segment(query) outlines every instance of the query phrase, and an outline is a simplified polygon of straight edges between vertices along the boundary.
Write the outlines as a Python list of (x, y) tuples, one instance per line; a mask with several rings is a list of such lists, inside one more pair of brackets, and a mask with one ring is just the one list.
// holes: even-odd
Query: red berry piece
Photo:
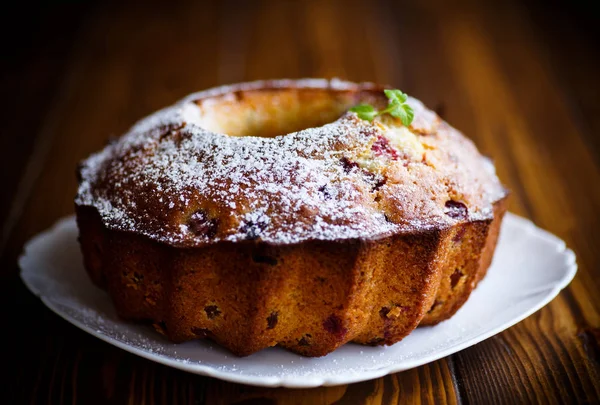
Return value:
[(343, 326), (342, 321), (336, 314), (332, 314), (323, 322), (323, 326), (326, 331), (341, 338), (347, 333), (347, 329)]
[(378, 136), (377, 140), (375, 142), (372, 146), (372, 150), (376, 155), (380, 156), (384, 156), (395, 160), (399, 158), (399, 154), (397, 150), (391, 146), (386, 138), (382, 136)]

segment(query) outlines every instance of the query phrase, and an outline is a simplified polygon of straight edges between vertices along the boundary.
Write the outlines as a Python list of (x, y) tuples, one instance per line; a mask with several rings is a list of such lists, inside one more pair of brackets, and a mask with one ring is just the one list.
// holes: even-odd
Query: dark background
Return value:
[[(3, 5), (0, 17), (1, 70), (0, 149), (0, 306), (3, 316), (3, 358), (7, 375), (0, 383), (6, 403), (315, 403), (462, 403), (521, 402), (598, 403), (600, 399), (600, 123), (600, 89), (599, 16), (592, 1), (509, 1), (503, 2), (383, 1), (304, 1), (118, 2), (82, 1), (13, 2)], [(109, 136), (124, 132), (134, 121), (197, 90), (231, 82), (282, 77), (338, 77), (354, 81), (369, 80), (393, 85), (420, 99), (476, 141), (482, 152), (495, 158), (500, 177), (512, 191), (511, 210), (560, 236), (578, 254), (579, 272), (572, 284), (551, 304), (514, 327), (467, 350), (414, 370), (355, 385), (302, 390), (252, 388), (188, 374), (140, 359), (93, 338), (50, 313), (19, 281), (16, 260), (25, 240), (71, 212), (76, 184), (74, 174), (76, 162), (101, 147)]]

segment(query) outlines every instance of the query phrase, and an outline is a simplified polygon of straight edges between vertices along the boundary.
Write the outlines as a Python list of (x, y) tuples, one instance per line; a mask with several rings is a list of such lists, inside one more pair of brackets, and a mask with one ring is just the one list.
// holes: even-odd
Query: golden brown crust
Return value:
[[(506, 203), (502, 201), (496, 204), (495, 220), (462, 224), (448, 229), (393, 236), (376, 241), (316, 241), (286, 246), (274, 246), (258, 242), (228, 243), (183, 249), (154, 242), (143, 236), (105, 228), (94, 208), (76, 207), (86, 268), (95, 283), (108, 291), (120, 316), (126, 319), (151, 322), (170, 339), (177, 342), (208, 337), (242, 357), (267, 347), (278, 345), (305, 356), (322, 356), (349, 342), (374, 345), (391, 344), (399, 341), (419, 325), (435, 324), (453, 315), (466, 300), (478, 281), (487, 270)], [(455, 283), (453, 273), (455, 268), (461, 268), (464, 275)]]
[[(394, 344), (419, 325), (434, 324), (450, 317), (462, 306), (490, 264), (506, 203), (506, 194), (489, 161), (478, 154), (475, 145), (414, 99), (410, 100), (417, 113), (409, 129), (396, 120), (382, 117), (371, 124), (343, 111), (360, 100), (385, 105), (380, 88), (367, 84), (280, 81), (237, 85), (190, 96), (181, 103), (138, 124), (119, 141), (82, 163), (76, 211), (85, 266), (93, 282), (108, 291), (121, 317), (150, 323), (174, 342), (207, 337), (244, 356), (275, 344), (306, 356), (323, 356), (347, 342), (375, 345)], [(337, 119), (334, 123), (282, 136), (277, 135)]]
[(484, 277), (491, 262), (499, 233), (502, 220), (507, 208), (507, 197), (494, 204), (494, 218), (490, 220), (467, 223), (456, 226), (452, 232), (452, 236), (448, 241), (447, 255), (444, 262), (440, 284), (433, 304), (419, 325), (433, 325), (450, 318), (465, 303), (469, 296), (480, 280)]

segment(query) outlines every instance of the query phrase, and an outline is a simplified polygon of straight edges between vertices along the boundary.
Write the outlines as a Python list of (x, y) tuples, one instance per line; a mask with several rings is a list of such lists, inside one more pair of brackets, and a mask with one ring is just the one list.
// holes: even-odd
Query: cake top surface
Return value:
[(190, 95), (174, 105), (157, 112), (138, 122), (123, 136), (82, 162), (79, 169), (79, 187), (75, 202), (78, 207), (95, 207), (107, 228), (141, 234), (156, 241), (183, 247), (193, 247), (223, 241), (257, 240), (272, 244), (290, 244), (313, 240), (375, 239), (402, 232), (407, 233), (451, 226), (459, 222), (493, 218), (492, 204), (506, 195), (490, 160), (481, 156), (472, 142), (415, 99), (408, 98), (416, 118), (408, 128), (397, 119), (383, 116), (372, 122), (361, 120), (349, 108), (361, 102), (384, 106), (386, 102), (381, 87), (368, 83), (358, 84), (335, 80), (305, 79), (254, 82), (216, 88)]

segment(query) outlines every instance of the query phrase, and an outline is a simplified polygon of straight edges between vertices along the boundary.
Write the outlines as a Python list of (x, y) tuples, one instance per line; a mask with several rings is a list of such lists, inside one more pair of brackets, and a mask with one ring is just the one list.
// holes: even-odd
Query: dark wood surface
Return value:
[[(9, 403), (150, 403), (154, 404), (355, 403), (600, 403), (600, 87), (597, 15), (585, 2), (504, 2), (492, 7), (486, 2), (345, 1), (200, 2), (46, 2), (6, 9), (2, 16), (2, 108), (0, 112), (0, 202), (1, 306), (3, 313), (3, 360), (2, 397)], [(563, 238), (578, 256), (579, 272), (571, 285), (546, 307), (503, 333), (446, 358), (412, 370), (353, 385), (299, 390), (248, 387), (184, 373), (137, 357), (93, 338), (51, 313), (20, 283), (16, 261), (24, 242), (62, 216), (72, 214), (75, 185), (74, 167), (79, 160), (103, 146), (109, 136), (120, 134), (137, 119), (194, 91), (225, 83), (256, 79), (306, 76), (366, 80), (391, 84), (437, 108), (449, 122), (474, 139), (483, 153), (494, 157), (500, 177), (513, 192), (510, 209)]]

